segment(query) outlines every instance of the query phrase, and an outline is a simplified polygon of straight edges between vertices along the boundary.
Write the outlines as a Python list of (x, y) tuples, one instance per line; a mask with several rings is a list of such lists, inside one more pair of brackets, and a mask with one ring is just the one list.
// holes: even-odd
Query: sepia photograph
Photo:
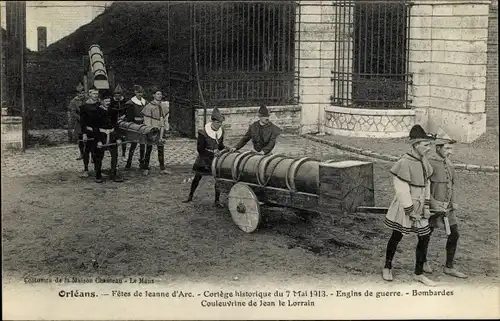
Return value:
[(241, 1), (1, 1), (1, 191), (3, 320), (207, 320), (500, 319), (498, 27), (498, 0), (403, 0)]

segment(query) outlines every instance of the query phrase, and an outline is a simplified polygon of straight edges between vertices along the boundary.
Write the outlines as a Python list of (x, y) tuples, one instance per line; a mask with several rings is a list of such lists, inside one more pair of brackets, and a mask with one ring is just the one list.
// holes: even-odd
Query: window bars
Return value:
[(410, 4), (404, 0), (382, 1), (375, 0), (369, 1), (358, 0), (354, 1), (339, 0), (333, 2), (335, 9), (334, 19), (335, 31), (334, 48), (335, 62), (332, 75), (333, 94), (331, 98), (332, 105), (345, 107), (358, 108), (391, 109), (408, 108), (408, 88), (412, 78), (408, 73), (409, 52), (408, 48), (409, 38)]

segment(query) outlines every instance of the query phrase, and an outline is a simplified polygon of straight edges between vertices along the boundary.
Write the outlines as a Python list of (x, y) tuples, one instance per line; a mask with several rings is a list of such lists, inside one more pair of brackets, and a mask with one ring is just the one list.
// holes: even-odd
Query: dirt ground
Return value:
[[(188, 166), (174, 168), (176, 173), (167, 178), (156, 173), (145, 179), (136, 172), (129, 173), (122, 184), (106, 181), (101, 185), (95, 184), (91, 178), (83, 180), (74, 172), (69, 171), (46, 175), (2, 179), (3, 270), (6, 276), (54, 276), (58, 275), (85, 276), (175, 276), (224, 279), (257, 275), (280, 274), (284, 280), (302, 276), (328, 279), (378, 277), (385, 253), (385, 246), (390, 232), (382, 225), (383, 215), (352, 214), (336, 219), (333, 226), (331, 218), (317, 216), (308, 223), (302, 221), (290, 210), (264, 209), (265, 221), (259, 230), (251, 234), (244, 233), (235, 226), (227, 209), (213, 208), (213, 178), (203, 178), (192, 204), (182, 204), (190, 185), (182, 182), (192, 175)], [(459, 174), (458, 194), (461, 207), (459, 214), (461, 236), (455, 264), (471, 276), (466, 280), (455, 280), (439, 271), (433, 277), (436, 281), (473, 283), (480, 282), (498, 282), (498, 179), (496, 175), (474, 174)], [(403, 238), (394, 263), (396, 282), (409, 282), (413, 268), (415, 236)], [(392, 198), (392, 188), (387, 164), (375, 164), (376, 206), (387, 206)], [(445, 233), (439, 230), (433, 237), (429, 252), (429, 260), (437, 269), (444, 261)]]

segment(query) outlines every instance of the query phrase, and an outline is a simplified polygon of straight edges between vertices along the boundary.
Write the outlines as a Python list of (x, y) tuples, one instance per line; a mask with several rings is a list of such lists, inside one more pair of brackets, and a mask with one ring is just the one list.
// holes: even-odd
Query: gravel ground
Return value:
[[(457, 163), (494, 166), (499, 164), (499, 144), (498, 135), (493, 133), (486, 133), (472, 143), (468, 144), (462, 143), (457, 143), (454, 150), (453, 161)], [(325, 135), (320, 137), (323, 139), (328, 140), (342, 144), (390, 155), (394, 156), (398, 156), (407, 152), (409, 148), (405, 138), (393, 139), (361, 138), (337, 136), (338, 135)]]

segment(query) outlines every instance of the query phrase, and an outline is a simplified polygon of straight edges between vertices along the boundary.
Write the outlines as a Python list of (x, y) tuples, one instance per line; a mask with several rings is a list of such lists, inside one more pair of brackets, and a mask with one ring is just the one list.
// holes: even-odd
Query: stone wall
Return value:
[(23, 135), (22, 118), (13, 116), (7, 116), (7, 110), (4, 108), (2, 108), (1, 123), (1, 150), (21, 150), (23, 147)]
[(423, 125), (430, 131), (436, 131), (440, 126), (454, 138), (462, 142), (471, 142), (478, 138), (486, 129), (485, 99), (486, 67), (487, 58), (486, 49), (486, 44), (488, 29), (488, 11), (490, 1), (460, 1), (416, 0), (411, 11), (410, 64), (410, 72), (414, 74), (411, 94), (412, 104), (417, 113), (417, 122)]
[(493, 0), (490, 6), (488, 31), (487, 54), (488, 59), (486, 81), (486, 118), (487, 130), (498, 133), (499, 123), (499, 116), (498, 112), (499, 108), (498, 89), (499, 84), (498, 81), (498, 6), (498, 0)]
[[(224, 128), (226, 132), (226, 137), (239, 137), (245, 134), (250, 124), (258, 120), (257, 115), (259, 107), (237, 107), (235, 108), (219, 108), (220, 112), (225, 116)], [(298, 134), (300, 126), (300, 107), (296, 106), (268, 106), (270, 113), (270, 120), (276, 125), (281, 128), (284, 133)], [(204, 127), (204, 109), (197, 109), (195, 112), (196, 132)], [(207, 109), (207, 122), (210, 122), (212, 111), (212, 109)]]
[[(295, 36), (298, 41), (300, 39), (298, 47), (300, 48), (296, 54), (296, 69), (299, 73), (299, 105), (301, 108), (301, 133), (325, 133), (325, 108), (331, 104), (330, 98), (332, 94), (331, 72), (335, 64), (334, 55), (334, 40), (336, 36), (335, 31), (335, 19), (339, 19), (340, 15), (332, 4), (332, 1), (299, 1), (300, 8), (297, 12), (296, 22), (300, 22), (299, 34)], [(351, 66), (347, 62), (345, 66)]]

